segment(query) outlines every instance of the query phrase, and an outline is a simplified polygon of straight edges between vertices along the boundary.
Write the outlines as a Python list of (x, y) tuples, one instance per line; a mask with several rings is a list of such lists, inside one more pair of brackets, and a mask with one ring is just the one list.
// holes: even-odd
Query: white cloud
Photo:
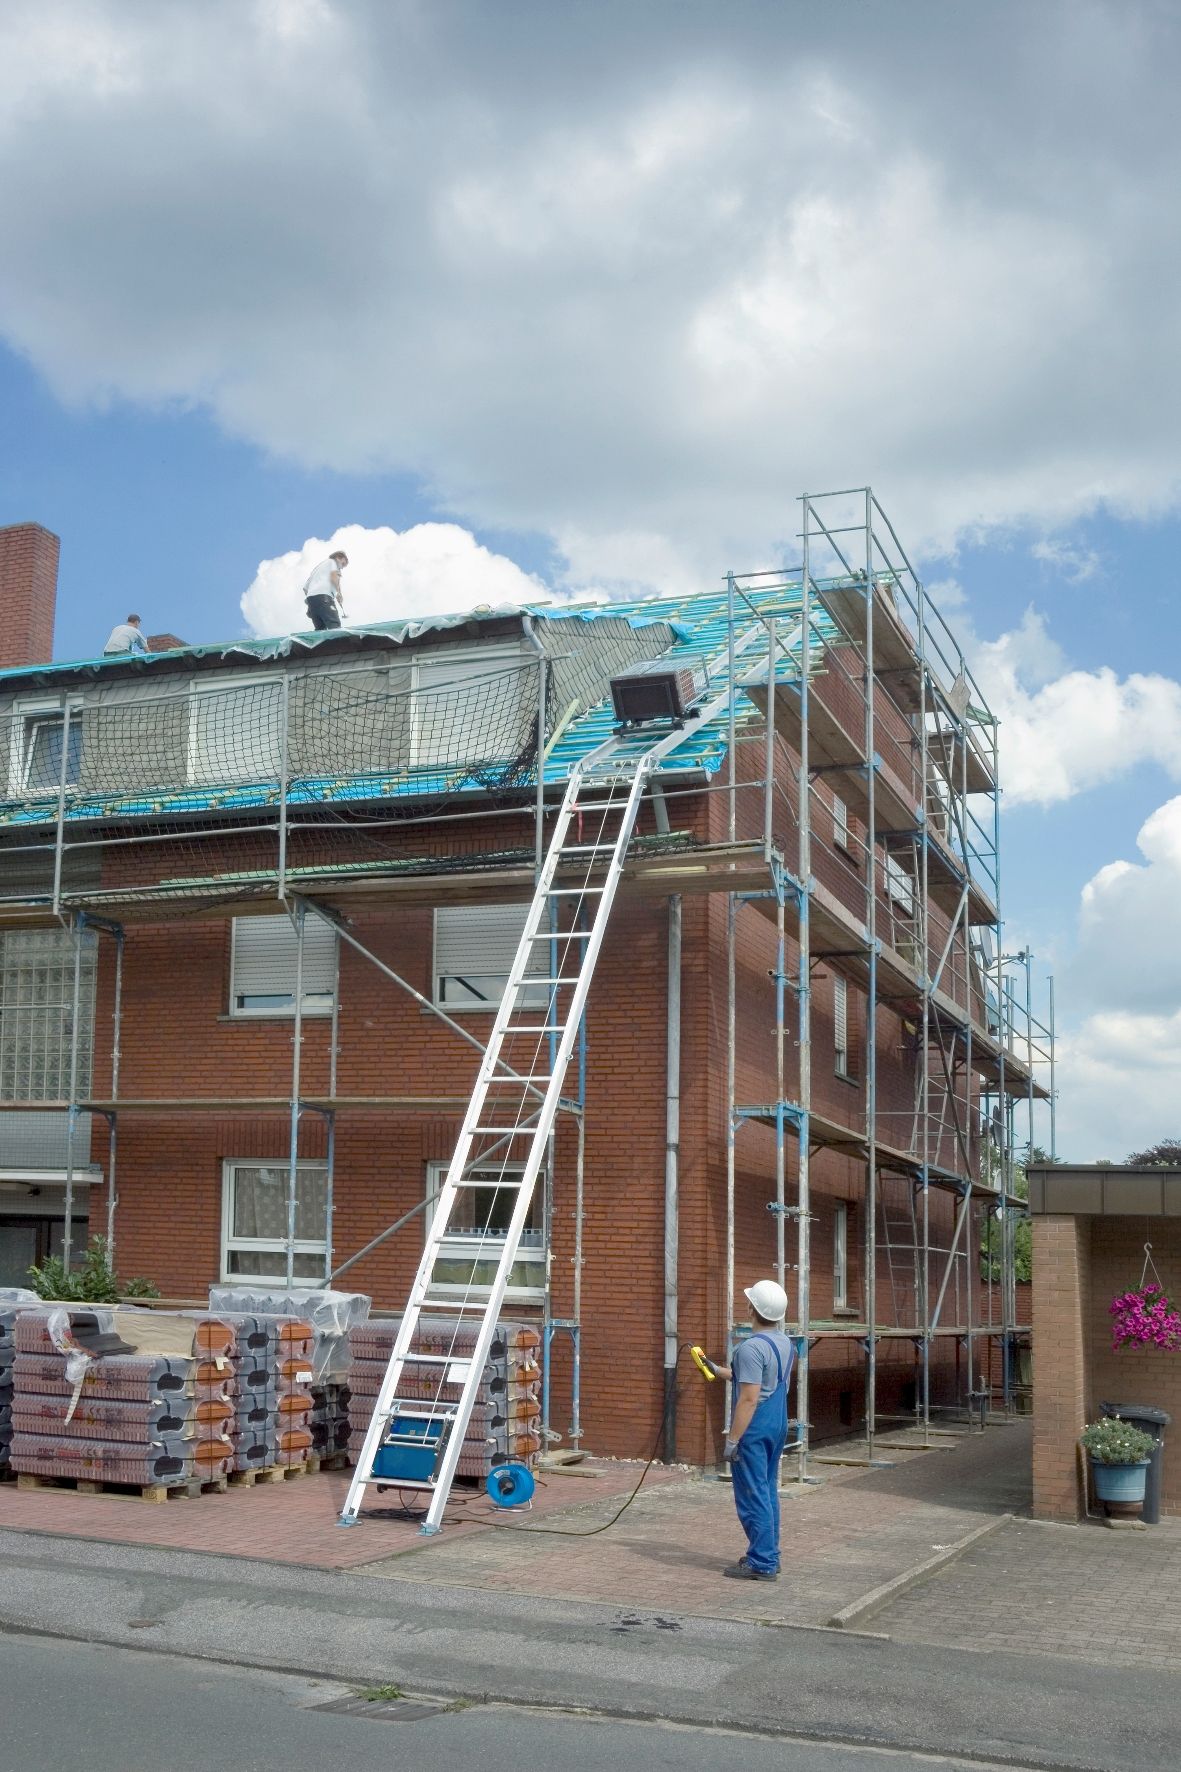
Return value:
[(1098, 1013), (1084, 1019), (1076, 1029), (1059, 1038), (1058, 1071), (1060, 1083), (1060, 1152), (1066, 1159), (1084, 1163), (1106, 1158), (1120, 1163), (1130, 1152), (1177, 1133), (1181, 1122), (1177, 1080), (1181, 1077), (1181, 1008), (1169, 1014)]
[(1068, 975), (1068, 992), (1076, 1002), (1137, 1014), (1170, 1015), (1181, 1003), (1181, 799), (1179, 795), (1158, 808), (1141, 826), (1136, 841), (1143, 861), (1116, 860), (1099, 869), (1082, 889), (1076, 950)]
[(341, 582), (348, 622), (355, 624), (376, 623), (406, 617), (467, 610), (480, 605), (524, 604), (553, 599), (541, 582), (508, 559), (481, 546), (469, 532), (453, 524), (422, 523), (402, 532), (386, 527), (341, 526), (328, 538), (308, 538), (300, 549), (260, 563), (255, 578), (241, 599), (242, 611), (253, 634), (272, 635), (308, 628), (302, 588), (313, 566), (340, 548), (350, 557)]
[(1018, 627), (987, 643), (968, 633), (968, 651), (973, 671), (1000, 721), (1001, 778), (1007, 806), (1057, 804), (1091, 787), (1120, 778), (1144, 763), (1156, 764), (1174, 779), (1181, 780), (1181, 683), (1157, 673), (1133, 673), (1122, 679), (1109, 666), (1089, 671), (1067, 668), (1066, 658), (1038, 612), (1029, 608)]
[(1081, 890), (1074, 953), (1058, 974), (1062, 1000), (1072, 1013), (1058, 1046), (1064, 1152), (1077, 1160), (1122, 1157), (1176, 1131), (1181, 1123), (1181, 801), (1178, 795), (1154, 811), (1137, 832), (1140, 860), (1117, 859), (1100, 868)]
[(1101, 559), (1098, 552), (1088, 546), (1073, 545), (1061, 539), (1034, 542), (1030, 550), (1032, 557), (1071, 583), (1080, 583), (1095, 576), (1100, 569)]
[(480, 527), (543, 532), (569, 548), (575, 577), (670, 581), (795, 553), (796, 490), (873, 479), (914, 547), (1027, 520), (1051, 537), (1096, 505), (1139, 514), (1173, 504), (1180, 486), (1172, 416), (1181, 400), (1181, 360), (1173, 348), (1181, 240), (1159, 225), (1177, 190), (1181, 143), (1171, 122), (1179, 56), (1169, 9), (1098, 0), (860, 8), (854, 33), (841, 6), (608, 0), (583, 8), (454, 0), (213, 0), (181, 9), (131, 0), (10, 0), (0, 13), (0, 224), (15, 249), (0, 260), (0, 335), (41, 369), (64, 400), (201, 405), (230, 433), (307, 466), (415, 473), (444, 510)]

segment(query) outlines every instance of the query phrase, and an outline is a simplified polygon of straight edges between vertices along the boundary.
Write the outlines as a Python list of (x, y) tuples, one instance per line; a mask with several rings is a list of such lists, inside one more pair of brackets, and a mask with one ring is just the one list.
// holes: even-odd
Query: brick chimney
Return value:
[(50, 662), (52, 658), (60, 538), (33, 522), (0, 527), (0, 670)]

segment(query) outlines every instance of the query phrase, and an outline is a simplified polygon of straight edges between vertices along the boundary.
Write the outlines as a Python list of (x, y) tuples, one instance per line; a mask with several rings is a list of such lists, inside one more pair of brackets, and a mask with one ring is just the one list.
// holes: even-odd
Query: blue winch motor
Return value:
[(391, 1418), (386, 1438), (373, 1459), (372, 1475), (377, 1484), (401, 1481), (420, 1483), (434, 1482), (451, 1427), (451, 1419), (425, 1413), (400, 1412)]
[(495, 1465), (488, 1473), (485, 1483), (486, 1491), (497, 1506), (507, 1508), (526, 1506), (531, 1502), (536, 1486), (533, 1474), (524, 1464), (513, 1461)]

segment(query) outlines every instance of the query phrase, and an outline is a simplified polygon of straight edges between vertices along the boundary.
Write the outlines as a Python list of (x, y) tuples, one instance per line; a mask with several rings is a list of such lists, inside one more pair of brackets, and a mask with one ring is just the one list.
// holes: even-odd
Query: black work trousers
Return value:
[(306, 605), (314, 630), (340, 629), (341, 623), (339, 610), (334, 598), (328, 594), (316, 594), (306, 598)]

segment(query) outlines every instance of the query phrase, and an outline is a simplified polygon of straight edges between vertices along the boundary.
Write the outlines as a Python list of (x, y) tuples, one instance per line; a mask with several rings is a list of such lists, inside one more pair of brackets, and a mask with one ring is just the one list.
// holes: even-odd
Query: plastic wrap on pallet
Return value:
[(140, 1402), (87, 1398), (80, 1399), (70, 1415), (71, 1396), (22, 1392), (14, 1405), (13, 1418), (16, 1429), (24, 1433), (56, 1433), (72, 1438), (85, 1438), (124, 1443), (150, 1443), (170, 1436), (187, 1439), (228, 1432), (229, 1416), (224, 1412), (213, 1420), (197, 1421), (195, 1400), (185, 1396)]
[[(18, 1433), (13, 1437), (11, 1463), (18, 1472), (144, 1485), (191, 1480), (195, 1472), (197, 1442), (169, 1436), (143, 1447), (89, 1440), (71, 1440), (63, 1436)], [(229, 1456), (229, 1447), (218, 1462), (224, 1464)]]
[(317, 1381), (338, 1378), (346, 1373), (350, 1362), (349, 1331), (366, 1320), (371, 1302), (368, 1296), (318, 1288), (268, 1289), (245, 1286), (216, 1286), (210, 1288), (210, 1310), (299, 1317), (310, 1322), (314, 1332), (313, 1369)]
[[(140, 1401), (150, 1398), (195, 1394), (195, 1362), (165, 1356), (127, 1355), (108, 1355), (89, 1364), (81, 1380), (80, 1395)], [(54, 1395), (61, 1394), (72, 1395), (76, 1387), (67, 1377), (65, 1356), (55, 1353), (18, 1353), (13, 1366), (16, 1390)], [(225, 1393), (223, 1385), (219, 1393), (224, 1401)]]

